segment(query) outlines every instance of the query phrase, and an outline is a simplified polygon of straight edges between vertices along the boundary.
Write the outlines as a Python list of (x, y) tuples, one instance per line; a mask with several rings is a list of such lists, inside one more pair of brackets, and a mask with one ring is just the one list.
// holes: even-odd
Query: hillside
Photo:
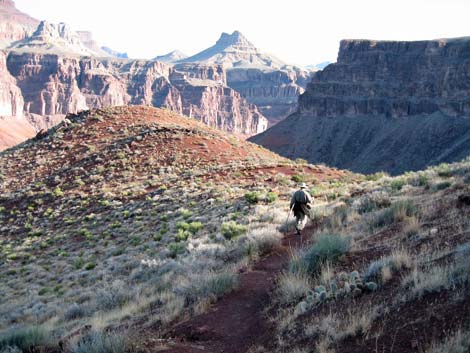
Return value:
[[(453, 347), (468, 347), (470, 323), (468, 318), (470, 273), (468, 261), (470, 229), (470, 160), (447, 164), (393, 178), (383, 174), (365, 176), (284, 159), (264, 149), (166, 110), (142, 107), (118, 107), (75, 114), (47, 134), (1, 153), (0, 242), (0, 295), (0, 349), (20, 352), (95, 352), (98, 346), (109, 352), (333, 352), (394, 352), (457, 353)], [(299, 181), (306, 181), (315, 200), (311, 221), (301, 237), (294, 236), (292, 217), (286, 219), (289, 200)]]
[[(280, 241), (281, 235), (271, 222), (286, 218), (285, 210), (274, 206), (277, 199), (287, 199), (298, 178), (325, 183), (345, 177), (350, 174), (325, 167), (294, 163), (257, 146), (166, 110), (144, 107), (116, 107), (73, 115), (43, 136), (0, 153), (0, 228), (2, 236), (0, 240), (0, 293), (4, 299), (0, 305), (0, 348), (4, 348), (10, 334), (26, 335), (33, 330), (40, 330), (36, 339), (53, 347), (60, 339), (69, 346), (87, 332), (86, 328), (124, 330), (137, 342), (138, 333), (128, 331), (135, 326), (143, 332), (164, 333), (173, 322), (205, 311), (219, 297), (237, 286), (237, 270), (245, 268)], [(40, 328), (17, 328), (40, 323)]]
[(303, 158), (315, 163), (322, 163), (359, 172), (370, 173), (382, 170), (395, 174), (410, 170), (420, 170), (429, 165), (461, 160), (470, 153), (470, 117), (468, 87), (470, 38), (458, 38), (413, 42), (396, 42), (360, 40), (346, 40), (341, 42), (337, 63), (328, 66), (315, 74), (305, 93), (300, 97), (298, 110), (286, 120), (258, 136), (254, 137), (253, 141), (289, 158)]

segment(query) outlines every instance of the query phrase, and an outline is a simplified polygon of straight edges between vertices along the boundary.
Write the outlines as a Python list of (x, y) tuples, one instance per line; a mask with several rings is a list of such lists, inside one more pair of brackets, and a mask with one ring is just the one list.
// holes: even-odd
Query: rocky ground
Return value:
[(25, 350), (30, 349), (16, 339), (8, 340), (11, 335), (42, 337), (33, 342), (39, 345), (57, 346), (59, 342), (70, 349), (92, 332), (102, 338), (109, 332), (127, 332), (128, 337), (140, 337), (135, 330), (152, 332), (151, 337), (166, 337), (174, 322), (206, 312), (217, 299), (244, 282), (237, 274), (249, 270), (259, 258), (280, 244), (282, 236), (277, 227), (285, 221), (289, 196), (300, 180), (323, 185), (346, 178), (356, 178), (352, 174), (325, 167), (291, 162), (257, 146), (166, 110), (142, 107), (118, 107), (87, 112), (74, 116), (47, 133), (1, 154), (0, 244), (2, 285), (0, 291), (5, 300), (0, 304), (2, 337), (0, 346), (16, 345)]
[[(392, 178), (384, 174), (361, 176), (333, 169), (288, 161), (270, 152), (168, 111), (142, 107), (118, 107), (70, 116), (70, 122), (1, 155), (2, 195), (0, 201), (1, 265), (0, 346), (5, 351), (99, 352), (142, 352), (465, 352), (468, 347), (468, 269), (470, 161), (465, 161)], [(316, 200), (311, 223), (300, 239), (292, 233), (292, 219), (286, 222), (287, 201), (299, 181), (307, 181)]]

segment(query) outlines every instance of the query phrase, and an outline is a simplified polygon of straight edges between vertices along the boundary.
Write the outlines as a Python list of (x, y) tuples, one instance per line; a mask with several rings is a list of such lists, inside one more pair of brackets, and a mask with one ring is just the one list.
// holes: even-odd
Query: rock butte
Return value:
[(321, 163), (360, 172), (369, 173), (384, 170), (394, 174), (410, 170), (422, 169), (430, 164), (460, 160), (470, 154), (470, 42), (470, 38), (458, 38), (426, 41), (407, 42), (360, 40), (342, 40), (337, 62), (315, 74), (305, 93), (300, 98), (297, 112), (252, 140), (282, 155), (293, 158), (304, 158), (314, 163)]

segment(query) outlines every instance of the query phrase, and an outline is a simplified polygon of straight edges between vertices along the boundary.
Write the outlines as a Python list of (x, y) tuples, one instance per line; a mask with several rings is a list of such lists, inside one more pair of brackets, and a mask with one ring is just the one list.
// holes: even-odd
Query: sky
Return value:
[(15, 0), (17, 8), (40, 20), (47, 20), (54, 23), (67, 22), (74, 30), (89, 30), (100, 45), (105, 45), (115, 50), (128, 53), (130, 57), (147, 59), (178, 49), (190, 56), (214, 44), (222, 32), (231, 33), (238, 29), (261, 51), (272, 54), (289, 64), (310, 65), (327, 61), (336, 62), (340, 39), (415, 40), (470, 36), (470, 24), (468, 17), (470, 10), (470, 0), (287, 0), (163, 0), (66, 0)]

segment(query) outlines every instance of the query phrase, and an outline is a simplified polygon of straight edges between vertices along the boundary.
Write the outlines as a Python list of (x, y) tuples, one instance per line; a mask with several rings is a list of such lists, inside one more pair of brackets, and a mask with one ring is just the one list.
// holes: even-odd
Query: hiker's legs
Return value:
[(307, 218), (305, 214), (301, 212), (300, 212), (296, 214), (296, 220), (297, 218), (296, 226), (297, 234), (300, 234), (300, 231), (304, 228), (307, 221)]

